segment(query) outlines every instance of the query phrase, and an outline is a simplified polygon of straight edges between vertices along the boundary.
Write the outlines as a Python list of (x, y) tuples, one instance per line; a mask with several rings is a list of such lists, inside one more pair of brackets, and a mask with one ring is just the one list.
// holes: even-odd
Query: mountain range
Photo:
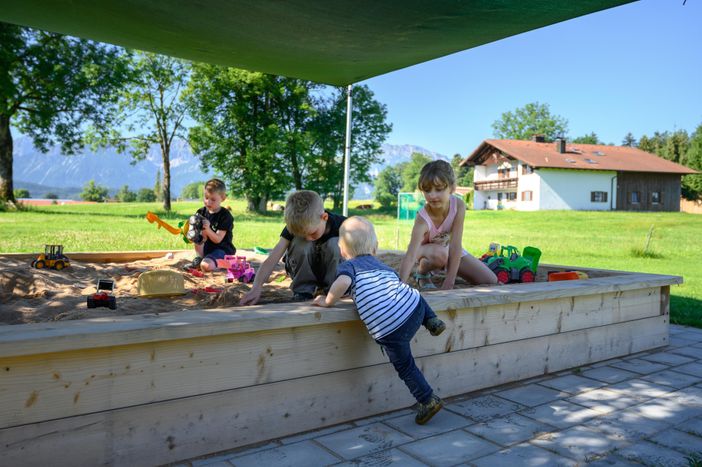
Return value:
[[(152, 147), (146, 159), (133, 164), (130, 156), (126, 154), (118, 154), (113, 148), (109, 148), (93, 151), (87, 148), (79, 154), (71, 156), (62, 155), (58, 146), (53, 148), (47, 153), (42, 153), (34, 147), (30, 138), (21, 136), (14, 139), (13, 163), (14, 187), (28, 189), (32, 198), (43, 198), (48, 193), (52, 193), (63, 199), (78, 199), (84, 185), (92, 179), (96, 184), (108, 187), (111, 195), (117, 192), (122, 186), (127, 185), (132, 192), (144, 187), (151, 188), (155, 185), (156, 177), (162, 166), (160, 151), (157, 146)], [(193, 156), (187, 143), (180, 141), (173, 144), (171, 155), (171, 192), (174, 197), (178, 196), (185, 185), (193, 182), (204, 181), (215, 176), (214, 172), (207, 172), (202, 170), (199, 159)], [(381, 163), (372, 165), (370, 174), (375, 177), (384, 167), (408, 161), (414, 152), (422, 153), (434, 159), (450, 160), (448, 157), (421, 147), (412, 145), (396, 145), (384, 144), (382, 148)], [(363, 184), (355, 189), (354, 199), (372, 199), (373, 188), (371, 184)]]

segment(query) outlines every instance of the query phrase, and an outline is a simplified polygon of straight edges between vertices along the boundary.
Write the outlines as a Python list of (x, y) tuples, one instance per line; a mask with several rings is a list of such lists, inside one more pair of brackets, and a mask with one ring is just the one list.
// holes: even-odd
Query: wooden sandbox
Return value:
[[(336, 308), (324, 309), (304, 304), (284, 304), (164, 314), (157, 317), (134, 316), (0, 327), (0, 465), (159, 465), (402, 408), (415, 402), (377, 345), (370, 339), (350, 300)], [(424, 294), (428, 302), (447, 324), (447, 331), (435, 338), (422, 328), (412, 346), (418, 364), (439, 395), (447, 397), (663, 346), (668, 344), (669, 285), (682, 283), (681, 277), (577, 268), (592, 274), (587, 280), (480, 287)], [(543, 271), (556, 267), (541, 265)]]

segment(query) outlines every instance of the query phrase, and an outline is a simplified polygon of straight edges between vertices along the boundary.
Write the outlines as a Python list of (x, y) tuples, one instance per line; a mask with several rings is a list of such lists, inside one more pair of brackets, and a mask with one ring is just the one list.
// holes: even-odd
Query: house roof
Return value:
[(695, 174), (699, 172), (662, 158), (634, 147), (567, 143), (565, 153), (559, 153), (555, 142), (545, 143), (521, 140), (506, 140), (486, 139), (462, 163), (462, 165), (478, 165), (482, 164), (495, 154), (495, 149), (508, 157), (519, 160), (535, 168), (553, 168), (633, 172), (648, 172), (681, 174)]
[(344, 85), (576, 17), (628, 3), (633, 0), (589, 0), (567, 1), (539, 0), (431, 0), (215, 0), (197, 1), (175, 0), (3, 0), (0, 10), (0, 21), (8, 22), (192, 60), (305, 79), (335, 85)]

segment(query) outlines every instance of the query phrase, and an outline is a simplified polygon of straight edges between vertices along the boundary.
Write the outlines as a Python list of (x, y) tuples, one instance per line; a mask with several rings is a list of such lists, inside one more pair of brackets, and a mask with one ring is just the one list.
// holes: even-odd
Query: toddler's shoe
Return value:
[(190, 269), (199, 269), (203, 258), (199, 256), (196, 256), (192, 261), (191, 263), (186, 263), (183, 267), (184, 270), (189, 272)]
[(296, 302), (312, 300), (314, 298), (313, 294), (305, 292), (295, 292), (293, 296), (293, 301)]
[(433, 317), (426, 321), (425, 326), (432, 336), (437, 336), (441, 334), (446, 328), (445, 323), (437, 317)]
[(423, 425), (429, 421), (443, 406), (443, 401), (439, 397), (434, 394), (433, 393), (430, 399), (427, 403), (419, 403), (418, 405), (417, 414), (415, 418), (415, 422), (420, 425)]

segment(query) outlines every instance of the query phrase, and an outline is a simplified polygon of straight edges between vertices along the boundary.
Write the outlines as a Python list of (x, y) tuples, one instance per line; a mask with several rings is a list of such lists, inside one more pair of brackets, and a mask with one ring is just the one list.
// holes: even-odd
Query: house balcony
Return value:
[(477, 191), (490, 191), (508, 189), (516, 189), (518, 184), (518, 178), (508, 178), (506, 179), (490, 180), (484, 181), (474, 182), (474, 189)]

